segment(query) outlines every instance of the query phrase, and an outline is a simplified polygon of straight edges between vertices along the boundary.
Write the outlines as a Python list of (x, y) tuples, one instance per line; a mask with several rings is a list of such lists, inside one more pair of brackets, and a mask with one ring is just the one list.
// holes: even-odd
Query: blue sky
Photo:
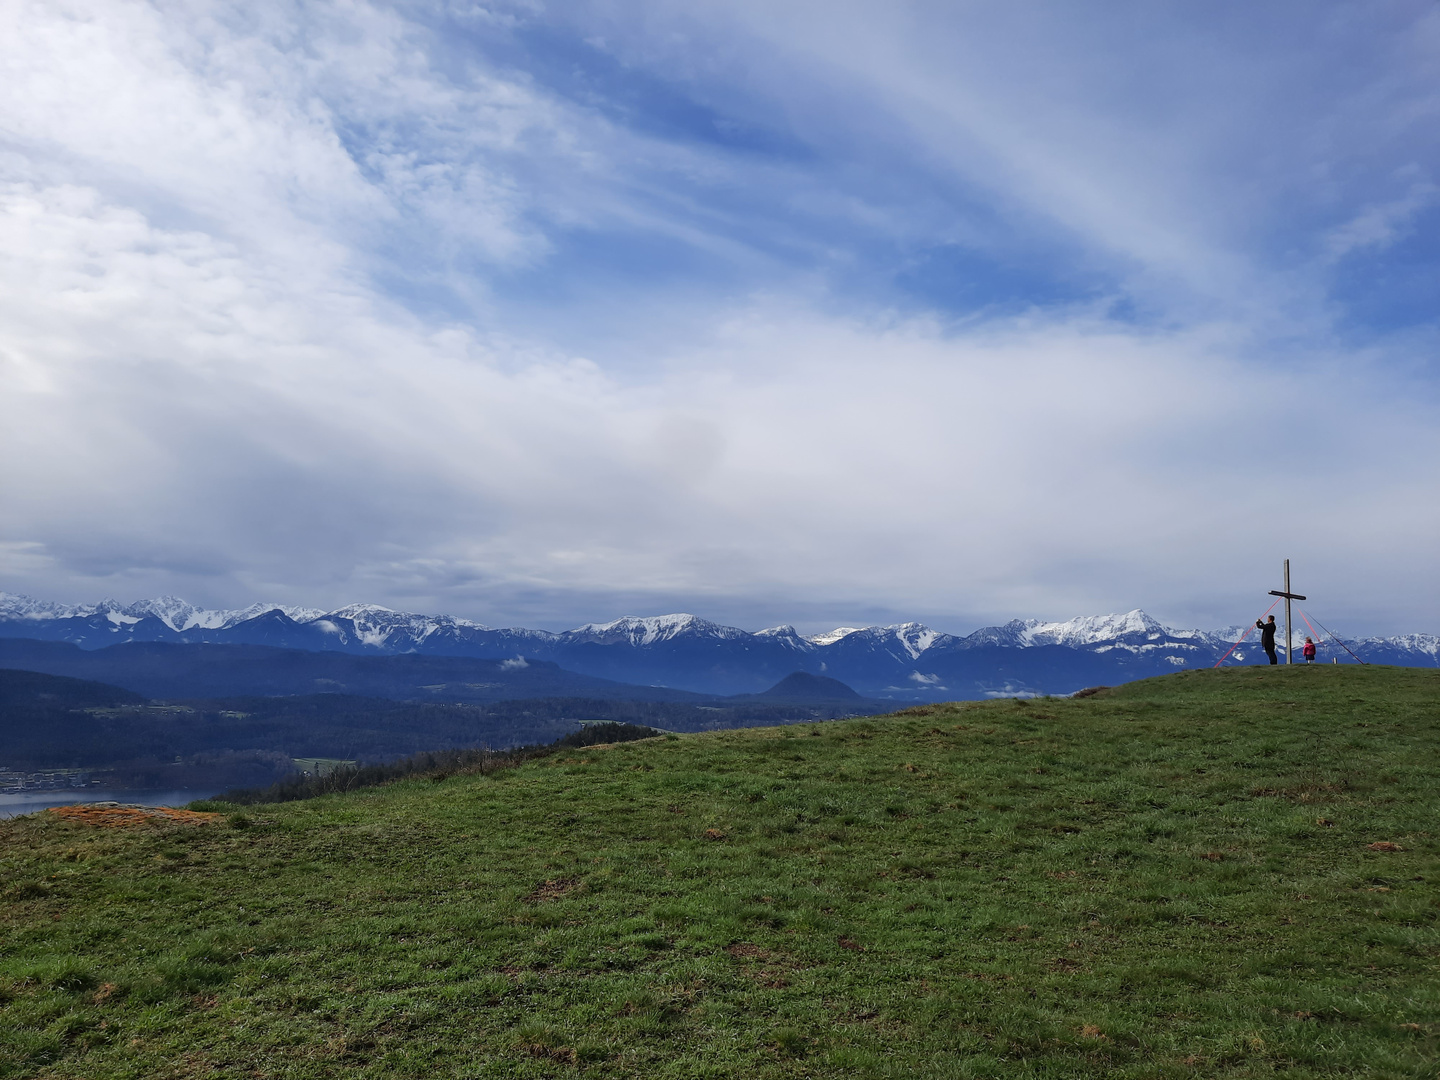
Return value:
[(174, 592), (204, 605), (373, 603), (558, 628), (629, 613), (688, 610), (750, 628), (920, 618), (953, 632), (1016, 616), (1052, 618), (1141, 607), (1172, 622), (1210, 627), (1246, 619), (1288, 554), (1320, 605), (1353, 632), (1434, 631), (1440, 576), (1428, 555), (1439, 532), (1440, 14), (1428, 4), (748, 3), (21, 3), (0, 18), (0, 410), (0, 588), (68, 601)]

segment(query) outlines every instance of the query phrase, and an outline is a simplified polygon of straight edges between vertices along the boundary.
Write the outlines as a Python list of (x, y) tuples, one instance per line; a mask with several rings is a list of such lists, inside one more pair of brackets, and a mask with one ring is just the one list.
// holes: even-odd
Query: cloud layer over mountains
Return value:
[(791, 619), (807, 631), (916, 616), (956, 632), (1012, 617), (1147, 606), (1171, 622), (1215, 626), (1253, 618), (1285, 555), (1296, 559), (1296, 587), (1355, 633), (1434, 630), (1440, 570), (1420, 555), (1440, 532), (1435, 290), (1440, 281), (1435, 9), (1419, 4), (1113, 7), (1100, 16), (1066, 6), (696, 3), (417, 5), (20, 0), (0, 13), (0, 499), (0, 587), (67, 598), (180, 592), (221, 608), (263, 595), (335, 608), (357, 597), (496, 623), (567, 627), (618, 610), (697, 609), (748, 627)]

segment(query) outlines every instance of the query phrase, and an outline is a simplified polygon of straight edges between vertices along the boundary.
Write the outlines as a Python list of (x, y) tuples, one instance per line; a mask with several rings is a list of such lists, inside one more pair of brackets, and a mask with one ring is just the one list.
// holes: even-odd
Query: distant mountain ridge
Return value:
[[(1053, 622), (1019, 619), (960, 637), (912, 621), (888, 626), (846, 627), (807, 637), (786, 625), (750, 632), (686, 614), (623, 618), (558, 633), (520, 628), (497, 628), (451, 616), (398, 612), (375, 605), (355, 604), (329, 611), (303, 607), (257, 604), (239, 610), (207, 610), (169, 596), (123, 605), (113, 600), (70, 606), (0, 592), (0, 637), (66, 641), (88, 650), (129, 642), (253, 644), (312, 651), (378, 655), (414, 654), (501, 660), (521, 657), (553, 663), (571, 672), (626, 683), (663, 686), (709, 694), (759, 694), (796, 671), (840, 680), (869, 698), (935, 700), (1033, 693), (1067, 693), (1086, 685), (1121, 682), (1217, 662), (1243, 630), (1208, 631), (1168, 628), (1141, 610)], [(1367, 662), (1440, 667), (1440, 635), (1412, 634), (1347, 642)], [(1254, 663), (1260, 654), (1252, 640), (1232, 652), (1229, 663)], [(1321, 658), (1352, 662), (1348, 654), (1327, 642)]]
[(273, 604), (253, 604), (246, 608), (231, 610), (210, 610), (198, 608), (179, 598), (166, 596), (124, 605), (110, 598), (89, 605), (68, 605), (38, 600), (24, 595), (0, 592), (0, 621), (21, 620), (44, 621), (100, 617), (117, 626), (131, 625), (149, 618), (157, 619), (170, 629), (176, 632), (193, 629), (224, 629), (277, 609), (298, 622), (310, 621), (328, 614), (324, 610)]

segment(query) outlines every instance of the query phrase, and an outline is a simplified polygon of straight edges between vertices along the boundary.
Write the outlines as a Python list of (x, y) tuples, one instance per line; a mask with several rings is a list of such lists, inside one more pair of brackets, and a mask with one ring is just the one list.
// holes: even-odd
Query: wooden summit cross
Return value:
[(1284, 561), (1284, 591), (1270, 590), (1269, 595), (1285, 598), (1286, 659), (1287, 665), (1293, 663), (1292, 649), (1293, 645), (1291, 627), (1291, 600), (1305, 601), (1307, 597), (1303, 595), (1292, 593), (1290, 579), (1290, 561), (1287, 557)]

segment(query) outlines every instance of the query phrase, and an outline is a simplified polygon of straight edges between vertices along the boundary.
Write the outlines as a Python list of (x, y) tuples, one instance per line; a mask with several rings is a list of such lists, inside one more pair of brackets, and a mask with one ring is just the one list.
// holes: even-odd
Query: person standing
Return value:
[(1303, 658), (1307, 664), (1314, 662), (1316, 655), (1316, 646), (1311, 637), (1307, 636), (1302, 651)]
[(1277, 626), (1274, 615), (1270, 615), (1266, 621), (1257, 620), (1256, 627), (1261, 629), (1261, 646), (1268, 658), (1270, 666), (1278, 664), (1275, 642), (1275, 637)]

